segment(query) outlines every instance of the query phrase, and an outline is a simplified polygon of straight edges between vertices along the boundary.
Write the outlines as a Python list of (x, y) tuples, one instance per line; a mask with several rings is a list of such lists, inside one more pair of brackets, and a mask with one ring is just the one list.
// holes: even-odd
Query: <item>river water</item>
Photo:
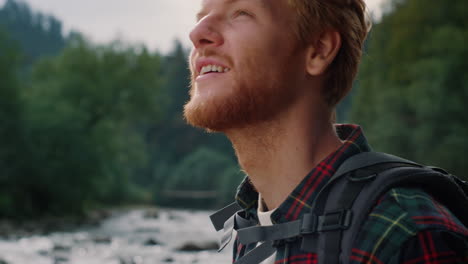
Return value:
[(0, 240), (0, 263), (5, 262), (9, 264), (154, 264), (171, 263), (184, 264), (192, 263), (209, 264), (230, 263), (230, 247), (218, 254), (216, 250), (194, 251), (188, 252), (178, 250), (185, 244), (192, 242), (202, 245), (207, 244), (212, 244), (218, 240), (218, 236), (211, 225), (209, 218), (211, 212), (199, 211), (165, 210), (158, 210), (157, 216), (149, 217), (146, 209), (122, 211), (104, 221), (97, 227), (76, 230), (69, 232), (52, 233), (46, 236), (33, 236), (10, 240)]

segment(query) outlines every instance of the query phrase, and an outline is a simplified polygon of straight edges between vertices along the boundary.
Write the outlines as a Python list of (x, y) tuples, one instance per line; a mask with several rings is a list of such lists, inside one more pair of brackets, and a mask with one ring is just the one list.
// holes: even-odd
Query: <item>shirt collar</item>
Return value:
[[(348, 124), (335, 125), (336, 133), (344, 143), (334, 152), (330, 154), (323, 160), (310, 172), (306, 176), (287, 198), (275, 211), (271, 216), (273, 223), (282, 223), (298, 219), (311, 208), (312, 203), (316, 197), (319, 191), (323, 188), (339, 167), (345, 160), (354, 155), (363, 152), (367, 152), (371, 150), (360, 126)], [(247, 176), (238, 188), (236, 199), (240, 206), (244, 208), (247, 214), (251, 214), (256, 217), (258, 205), (258, 193)]]

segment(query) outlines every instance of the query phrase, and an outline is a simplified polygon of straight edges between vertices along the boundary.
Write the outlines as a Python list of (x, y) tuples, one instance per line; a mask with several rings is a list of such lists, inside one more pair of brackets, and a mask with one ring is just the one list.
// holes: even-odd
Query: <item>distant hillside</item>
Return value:
[(0, 28), (8, 33), (12, 39), (18, 42), (23, 53), (24, 58), (23, 62), (27, 65), (29, 65), (41, 56), (54, 55), (64, 48), (66, 40), (62, 32), (62, 23), (54, 17), (37, 12), (32, 11), (28, 4), (14, 0), (7, 0), (5, 4), (0, 10)]

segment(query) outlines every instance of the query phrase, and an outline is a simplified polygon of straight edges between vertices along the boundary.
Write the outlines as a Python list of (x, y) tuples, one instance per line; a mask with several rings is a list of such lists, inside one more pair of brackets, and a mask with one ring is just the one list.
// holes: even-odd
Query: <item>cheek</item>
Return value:
[(193, 49), (192, 50), (189, 55), (188, 59), (189, 69), (192, 74), (192, 76), (195, 72), (195, 70), (193, 66), (194, 64), (194, 60), (195, 54), (193, 53), (195, 53)]
[(286, 36), (270, 30), (264, 30), (256, 34), (245, 34), (242, 38), (238, 38), (237, 41), (228, 41), (225, 43), (236, 43), (229, 46), (230, 54), (235, 62), (236, 74), (233, 81), (236, 81), (239, 87), (264, 85), (265, 86), (278, 85), (279, 81), (287, 77), (292, 70), (299, 68), (295, 60), (294, 50), (292, 47), (292, 39), (286, 39)]
[(277, 83), (279, 79), (283, 78), (286, 73), (288, 69), (292, 68), (288, 59), (284, 59), (273, 51), (270, 49), (266, 48), (261, 50), (253, 50), (255, 55), (247, 58), (242, 68), (243, 69), (244, 79), (248, 79), (248, 81), (258, 83), (265, 86), (269, 86)]
[(262, 41), (257, 41), (259, 42), (246, 44), (239, 53), (238, 68), (239, 71), (248, 76), (261, 76), (271, 71), (275, 64), (277, 60), (275, 56), (273, 48), (267, 43), (262, 43)]

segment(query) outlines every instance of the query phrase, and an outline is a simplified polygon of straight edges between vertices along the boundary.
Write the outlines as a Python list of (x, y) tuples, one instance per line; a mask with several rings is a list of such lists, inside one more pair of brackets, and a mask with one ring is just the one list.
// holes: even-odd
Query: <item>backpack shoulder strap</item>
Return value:
[(302, 219), (269, 227), (256, 226), (256, 222), (243, 215), (243, 211), (234, 203), (212, 216), (212, 220), (217, 230), (225, 229), (220, 250), (229, 242), (233, 229), (238, 230), (238, 235), (243, 244), (265, 241), (264, 246), (254, 249), (235, 264), (256, 264), (274, 252), (275, 243), (297, 237), (302, 240), (301, 250), (318, 253), (319, 263), (331, 264), (348, 263), (353, 243), (364, 222), (378, 199), (392, 188), (403, 186), (416, 186), (422, 188), (447, 207), (464, 223), (468, 226), (468, 197), (468, 185), (464, 182), (440, 169), (425, 167), (413, 162), (387, 154), (371, 152), (356, 155), (345, 161), (332, 178), (320, 192), (313, 203), (314, 207)]
[(303, 239), (303, 247), (311, 246), (316, 248), (319, 256), (319, 263), (331, 264), (344, 263), (348, 262), (354, 241), (364, 222), (378, 199), (392, 188), (403, 186), (415, 186), (422, 188), (452, 210), (463, 223), (468, 223), (468, 214), (466, 210), (468, 203), (466, 194), (455, 180), (454, 176), (442, 173), (441, 170), (422, 166), (416, 163), (383, 153), (370, 152), (357, 155), (347, 160), (337, 171), (332, 182), (323, 189), (315, 203), (314, 213), (323, 217), (318, 225), (329, 225), (333, 222), (331, 230), (322, 230), (315, 239), (310, 238), (311, 243), (307, 246), (307, 239)]
[(338, 178), (349, 172), (380, 164), (398, 163), (402, 164), (406, 164), (409, 166), (423, 167), (422, 166), (412, 161), (407, 160), (396, 156), (385, 153), (377, 152), (364, 152), (353, 156), (346, 160), (338, 169), (332, 178)]

